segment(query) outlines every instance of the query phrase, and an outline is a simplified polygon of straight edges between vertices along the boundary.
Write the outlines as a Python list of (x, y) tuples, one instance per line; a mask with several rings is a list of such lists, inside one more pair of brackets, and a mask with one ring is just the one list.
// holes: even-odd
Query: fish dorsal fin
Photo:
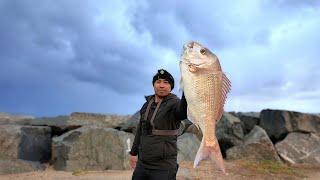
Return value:
[(231, 90), (231, 83), (230, 81), (223, 72), (221, 73), (222, 77), (222, 88), (221, 95), (219, 100), (219, 104), (221, 104), (220, 109), (218, 111), (217, 115), (215, 119), (217, 120), (215, 121), (219, 121), (221, 118), (223, 114), (224, 110), (224, 105), (227, 97), (227, 93)]

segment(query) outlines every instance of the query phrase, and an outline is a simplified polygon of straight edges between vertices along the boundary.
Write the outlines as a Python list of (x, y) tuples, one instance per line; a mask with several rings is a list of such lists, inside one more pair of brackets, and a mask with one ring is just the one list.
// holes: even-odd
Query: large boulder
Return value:
[(304, 133), (292, 132), (294, 133), (289, 133), (286, 138), (282, 141), (276, 144), (275, 146), (278, 152), (278, 153), (283, 160), (289, 163), (294, 165), (297, 164), (303, 164), (316, 166), (320, 167), (320, 138), (319, 134), (309, 133)]
[(244, 134), (241, 126), (241, 122), (239, 118), (229, 113), (224, 113), (221, 119), (218, 123), (216, 129), (216, 135), (219, 142), (222, 153), (225, 158), (225, 154), (226, 150), (234, 146), (239, 145), (243, 143)]
[(9, 158), (13, 159), (17, 159), (20, 157), (18, 157), (21, 139), (21, 126), (19, 125), (0, 125), (0, 159)]
[(198, 150), (200, 145), (200, 142), (196, 135), (189, 133), (184, 133), (184, 134), (178, 137), (178, 162), (185, 161), (193, 161)]
[(140, 120), (140, 111), (138, 111), (133, 115), (125, 122), (121, 125), (121, 129), (119, 129), (126, 132), (130, 132), (134, 134), (136, 133), (137, 127)]
[(317, 133), (320, 133), (320, 117), (315, 115), (302, 113), (298, 112), (281, 110), (277, 110), (265, 109), (267, 110), (262, 110), (260, 117), (260, 122), (259, 126), (266, 130), (267, 133), (274, 144), (279, 141), (280, 141), (285, 138), (288, 133), (293, 132)]
[(0, 125), (0, 158), (21, 159), (25, 160), (34, 161), (46, 162), (50, 160), (51, 154), (51, 127), (24, 126), (18, 125)]
[(237, 115), (241, 121), (241, 125), (244, 133), (245, 135), (249, 133), (254, 127), (254, 126), (259, 124), (260, 118), (260, 113), (254, 112), (238, 112)]
[(280, 159), (277, 153), (273, 144), (266, 133), (261, 127), (257, 126), (255, 126), (250, 133), (245, 136), (243, 144), (236, 146), (233, 147), (227, 150), (226, 155), (227, 153), (227, 159), (228, 159), (232, 160), (245, 158), (246, 159), (258, 161), (265, 160), (269, 160), (280, 161)]
[(70, 131), (60, 136), (53, 138), (52, 151), (52, 161), (55, 169), (58, 170), (72, 171), (79, 170), (101, 170), (112, 169), (119, 170), (130, 169), (128, 151), (128, 149), (132, 144), (134, 136), (130, 133), (125, 132), (110, 128), (106, 128), (94, 126), (83, 126), (83, 127)]

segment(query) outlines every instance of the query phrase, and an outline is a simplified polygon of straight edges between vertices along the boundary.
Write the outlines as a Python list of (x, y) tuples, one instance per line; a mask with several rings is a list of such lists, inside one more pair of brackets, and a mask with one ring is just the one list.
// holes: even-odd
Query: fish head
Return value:
[(189, 66), (190, 71), (195, 71), (193, 72), (204, 70), (206, 71), (221, 70), (221, 69), (218, 57), (207, 48), (202, 45), (199, 43), (192, 41), (188, 43), (186, 43), (183, 47), (180, 64), (181, 63), (183, 63)]

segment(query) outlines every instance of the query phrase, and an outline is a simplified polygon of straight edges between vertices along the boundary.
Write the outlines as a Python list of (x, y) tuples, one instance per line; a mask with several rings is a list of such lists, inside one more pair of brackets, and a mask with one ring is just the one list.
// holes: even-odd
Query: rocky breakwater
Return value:
[[(87, 113), (80, 113), (76, 112), (68, 116), (63, 116), (40, 118), (34, 118), (30, 116), (17, 116), (4, 113), (0, 113), (0, 174), (17, 173), (38, 170), (42, 170), (45, 168), (44, 163), (53, 165), (58, 170), (93, 169), (128, 169), (128, 164), (124, 163), (126, 156), (120, 156), (119, 153), (126, 153), (128, 139), (132, 139), (133, 135), (128, 133), (116, 130), (121, 128), (121, 124), (127, 121), (130, 116), (122, 116)], [(75, 154), (80, 154), (79, 158), (82, 163), (78, 167), (70, 165)], [(109, 157), (123, 158), (122, 162), (115, 161)], [(85, 159), (81, 160), (85, 155), (88, 156), (87, 161)], [(79, 148), (77, 153), (72, 147)]]
[[(34, 118), (30, 116), (14, 116), (0, 112), (0, 174), (16, 173), (39, 170), (43, 170), (47, 165), (52, 165), (54, 169), (66, 171), (89, 170), (103, 170), (110, 169), (123, 170), (130, 169), (128, 159), (129, 157), (127, 153), (132, 144), (137, 125), (140, 118), (139, 111), (131, 116), (120, 116), (104, 114), (74, 112), (67, 116), (62, 116), (42, 118)], [(316, 167), (320, 166), (320, 119), (319, 115), (280, 110), (265, 109), (260, 112), (241, 113), (225, 112), (217, 125), (216, 134), (224, 157), (228, 160), (249, 159), (253, 161), (272, 161), (294, 165), (306, 165)], [(202, 137), (201, 131), (187, 120), (184, 120), (180, 130), (180, 135), (178, 139), (178, 161), (193, 161)]]

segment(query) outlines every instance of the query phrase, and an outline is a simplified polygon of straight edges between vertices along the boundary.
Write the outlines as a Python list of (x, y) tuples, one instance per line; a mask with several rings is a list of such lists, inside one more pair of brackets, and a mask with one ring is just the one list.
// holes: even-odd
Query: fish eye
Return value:
[(206, 49), (202, 48), (200, 51), (201, 54), (204, 55), (206, 54)]

